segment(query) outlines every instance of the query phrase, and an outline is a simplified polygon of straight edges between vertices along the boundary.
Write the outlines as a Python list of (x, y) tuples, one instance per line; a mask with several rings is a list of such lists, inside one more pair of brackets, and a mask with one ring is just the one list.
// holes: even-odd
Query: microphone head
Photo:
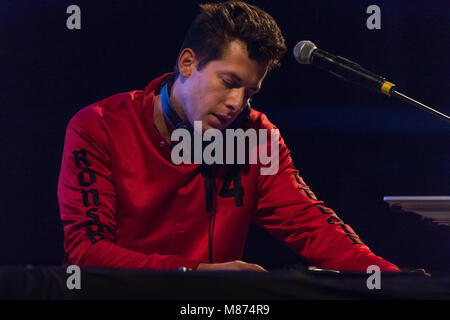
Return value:
[(294, 48), (293, 53), (296, 60), (301, 64), (311, 64), (311, 56), (313, 51), (317, 48), (314, 43), (308, 40), (305, 40), (298, 42)]

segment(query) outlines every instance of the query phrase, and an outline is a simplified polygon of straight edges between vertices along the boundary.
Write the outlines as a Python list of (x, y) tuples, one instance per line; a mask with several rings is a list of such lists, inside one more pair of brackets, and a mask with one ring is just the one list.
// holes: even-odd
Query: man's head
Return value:
[(267, 72), (278, 66), (286, 50), (285, 42), (280, 30), (272, 17), (262, 10), (256, 7), (240, 1), (229, 1), (224, 3), (204, 4), (200, 6), (200, 12), (187, 32), (175, 66), (175, 77), (181, 85), (179, 101), (188, 120), (192, 123), (199, 120), (203, 121), (203, 129), (214, 128), (223, 129), (231, 123), (245, 106), (250, 98), (259, 90)]

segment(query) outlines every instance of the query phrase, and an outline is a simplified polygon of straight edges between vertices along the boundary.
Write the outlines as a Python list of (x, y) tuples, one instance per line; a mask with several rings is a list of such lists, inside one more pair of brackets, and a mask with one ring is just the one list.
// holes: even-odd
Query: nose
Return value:
[(231, 90), (229, 91), (231, 91), (228, 97), (226, 105), (234, 113), (240, 112), (242, 110), (246, 103), (245, 88), (235, 88)]

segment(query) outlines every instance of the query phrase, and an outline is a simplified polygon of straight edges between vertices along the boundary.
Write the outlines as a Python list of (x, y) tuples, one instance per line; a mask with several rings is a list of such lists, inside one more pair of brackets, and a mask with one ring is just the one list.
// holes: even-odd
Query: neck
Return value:
[(183, 121), (187, 120), (184, 110), (182, 106), (181, 101), (183, 101), (181, 88), (182, 86), (180, 78), (182, 76), (179, 76), (175, 82), (173, 84), (170, 90), (169, 95), (170, 100), (173, 107), (176, 112)]
[[(164, 138), (167, 143), (171, 144), (171, 140), (170, 137), (172, 132), (175, 128), (175, 126), (168, 118), (163, 112), (160, 94), (155, 96), (154, 109), (153, 113), (154, 117), (154, 124), (158, 131)], [(180, 102), (181, 93), (181, 85), (178, 78), (172, 86), (169, 93), (169, 98), (172, 105), (174, 109), (183, 121), (185, 121), (186, 117), (183, 109)]]

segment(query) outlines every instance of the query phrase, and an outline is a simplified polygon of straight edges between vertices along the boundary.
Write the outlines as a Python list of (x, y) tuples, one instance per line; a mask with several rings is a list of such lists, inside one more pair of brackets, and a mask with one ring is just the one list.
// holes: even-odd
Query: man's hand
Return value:
[(216, 263), (210, 264), (204, 263), (200, 263), (195, 271), (222, 271), (220, 270), (227, 271), (248, 271), (267, 272), (267, 270), (260, 266), (256, 264), (252, 264), (239, 260), (232, 261), (223, 263)]

